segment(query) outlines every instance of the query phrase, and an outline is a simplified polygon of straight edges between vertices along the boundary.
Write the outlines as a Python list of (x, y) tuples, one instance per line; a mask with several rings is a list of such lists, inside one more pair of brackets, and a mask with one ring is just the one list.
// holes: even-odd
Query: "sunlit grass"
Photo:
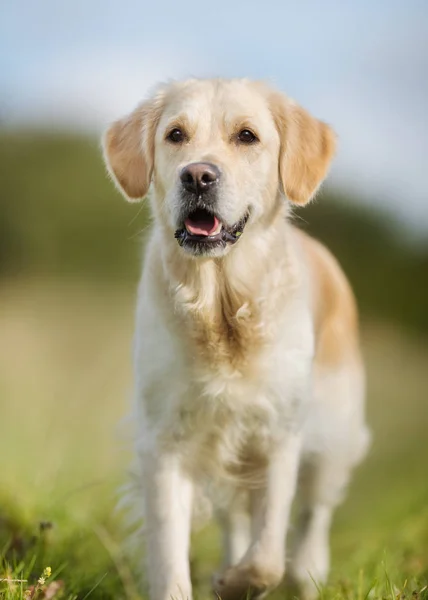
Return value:
[[(73, 282), (23, 282), (12, 283), (0, 289), (0, 465), (0, 598), (11, 600), (29, 598), (139, 598), (138, 571), (122, 550), (120, 517), (114, 510), (117, 489), (124, 476), (130, 453), (117, 423), (126, 412), (131, 386), (131, 344), (133, 324), (134, 290)], [(339, 509), (333, 531), (332, 578), (320, 596), (325, 599), (405, 598), (428, 599), (428, 514), (427, 433), (428, 346), (386, 326), (370, 324), (364, 327), (364, 343), (369, 373), (369, 418), (375, 439), (369, 459), (358, 471), (345, 504)], [(208, 597), (210, 576), (219, 564), (219, 533), (213, 525), (196, 534), (192, 557), (196, 598)], [(44, 584), (36, 583), (48, 566), (53, 571)], [(275, 599), (286, 596), (283, 588), (274, 594)]]

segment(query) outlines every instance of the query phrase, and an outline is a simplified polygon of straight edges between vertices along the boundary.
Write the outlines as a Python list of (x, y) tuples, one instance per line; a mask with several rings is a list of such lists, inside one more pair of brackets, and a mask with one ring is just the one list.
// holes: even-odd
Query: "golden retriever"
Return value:
[(353, 467), (363, 458), (369, 438), (364, 419), (364, 371), (359, 347), (356, 305), (348, 282), (332, 255), (320, 244), (290, 225), (288, 217), (290, 204), (303, 205), (313, 197), (325, 176), (335, 151), (335, 136), (329, 126), (311, 116), (291, 99), (260, 82), (218, 79), (185, 81), (161, 87), (129, 115), (111, 125), (104, 138), (104, 156), (110, 176), (127, 199), (138, 200), (149, 194), (154, 223), (146, 251), (138, 298), (135, 349), (135, 419), (138, 427), (137, 450), (144, 496), (135, 502), (144, 506), (149, 586), (152, 600), (191, 599), (192, 593), (189, 565), (191, 519), (197, 490), (204, 486), (213, 500), (224, 534), (224, 566), (213, 582), (215, 592), (224, 600), (260, 596), (279, 585), (286, 567), (285, 541), (293, 498), (297, 491), (299, 513), (287, 571), (306, 598), (314, 597), (329, 571), (329, 530), (334, 508), (339, 503)]

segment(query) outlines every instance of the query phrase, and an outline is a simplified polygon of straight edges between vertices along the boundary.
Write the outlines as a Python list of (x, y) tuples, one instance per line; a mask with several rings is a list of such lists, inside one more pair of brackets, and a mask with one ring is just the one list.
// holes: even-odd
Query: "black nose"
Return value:
[(183, 186), (186, 190), (198, 196), (206, 192), (217, 184), (220, 176), (220, 171), (215, 165), (210, 163), (199, 162), (197, 163), (193, 163), (184, 167), (180, 174), (180, 178)]

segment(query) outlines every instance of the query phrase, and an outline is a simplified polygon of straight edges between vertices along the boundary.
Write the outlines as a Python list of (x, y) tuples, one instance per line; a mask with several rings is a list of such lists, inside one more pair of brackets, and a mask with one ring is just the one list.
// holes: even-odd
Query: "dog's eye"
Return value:
[(184, 134), (181, 129), (177, 128), (173, 128), (169, 133), (166, 138), (169, 141), (176, 144), (181, 143), (184, 139)]
[(238, 141), (245, 144), (251, 144), (257, 141), (258, 141), (258, 139), (254, 133), (250, 130), (248, 129), (244, 129), (239, 132), (239, 133), (237, 137)]

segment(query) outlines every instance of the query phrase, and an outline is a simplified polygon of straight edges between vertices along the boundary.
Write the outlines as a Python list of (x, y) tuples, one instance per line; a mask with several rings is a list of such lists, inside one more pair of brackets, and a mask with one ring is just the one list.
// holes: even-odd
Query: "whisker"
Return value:
[(141, 229), (140, 229), (136, 232), (127, 238), (129, 242), (130, 241), (133, 240), (137, 237), (144, 235), (146, 233), (150, 226), (150, 223), (149, 223), (146, 225)]
[(143, 202), (142, 202), (137, 212), (132, 218), (130, 222), (128, 223), (128, 227), (132, 225), (137, 218), (141, 215), (141, 213), (145, 207), (145, 203)]

